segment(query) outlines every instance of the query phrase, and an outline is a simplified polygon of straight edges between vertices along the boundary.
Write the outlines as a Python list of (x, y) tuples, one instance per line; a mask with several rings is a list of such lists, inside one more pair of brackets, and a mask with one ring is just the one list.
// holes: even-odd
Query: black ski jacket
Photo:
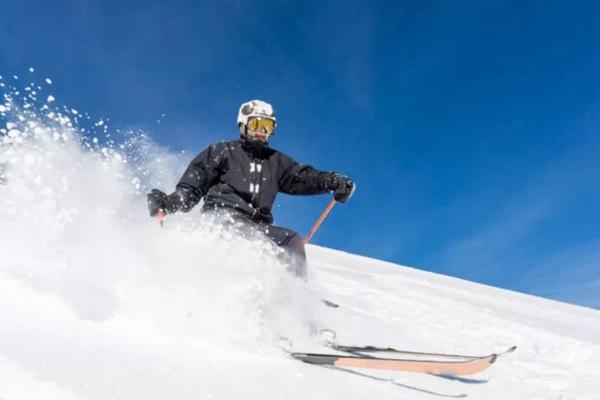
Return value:
[(174, 193), (169, 196), (168, 212), (189, 211), (204, 197), (204, 210), (213, 210), (219, 208), (228, 208), (233, 209), (254, 221), (260, 223), (273, 224), (271, 209), (278, 192), (297, 195), (308, 195), (326, 193), (334, 173), (319, 171), (309, 165), (302, 165), (280, 152), (271, 148), (266, 144), (248, 140), (242, 137), (238, 140), (220, 142), (210, 146), (193, 159), (177, 185)]

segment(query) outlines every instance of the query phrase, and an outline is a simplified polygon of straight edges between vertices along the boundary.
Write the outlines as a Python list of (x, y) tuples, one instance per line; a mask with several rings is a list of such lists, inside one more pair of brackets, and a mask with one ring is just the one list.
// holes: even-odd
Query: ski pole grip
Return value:
[(337, 201), (334, 199), (332, 199), (327, 206), (306, 237), (304, 238), (303, 243), (305, 245), (309, 242), (314, 234), (320, 226), (331, 210), (335, 205)]

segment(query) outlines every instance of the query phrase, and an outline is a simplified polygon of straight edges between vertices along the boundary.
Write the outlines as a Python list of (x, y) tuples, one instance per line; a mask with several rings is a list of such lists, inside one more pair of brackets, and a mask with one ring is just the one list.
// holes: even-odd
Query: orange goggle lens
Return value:
[(275, 131), (275, 121), (271, 119), (267, 118), (257, 117), (250, 117), (247, 122), (247, 126), (249, 130), (257, 132), (264, 130), (266, 133), (271, 134)]

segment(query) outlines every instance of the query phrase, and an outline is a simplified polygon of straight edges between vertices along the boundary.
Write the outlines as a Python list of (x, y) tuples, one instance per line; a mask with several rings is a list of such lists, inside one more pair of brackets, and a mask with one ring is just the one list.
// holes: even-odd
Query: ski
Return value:
[(467, 359), (458, 361), (420, 360), (396, 358), (382, 358), (371, 356), (345, 355), (341, 355), (317, 353), (302, 353), (294, 352), (289, 354), (294, 358), (307, 363), (328, 366), (356, 368), (369, 368), (410, 372), (425, 373), (439, 375), (470, 375), (478, 373), (486, 369), (494, 363), (500, 356), (514, 351), (517, 347), (513, 346), (505, 352)]
[[(447, 353), (423, 352), (408, 350), (404, 350), (388, 347), (364, 346), (357, 346), (341, 345), (333, 343), (330, 343), (326, 345), (334, 350), (351, 353), (386, 353), (407, 355), (422, 356), (446, 358), (465, 359), (472, 359), (481, 358), (487, 356), (463, 355)], [(505, 352), (511, 352), (517, 349), (515, 345)]]

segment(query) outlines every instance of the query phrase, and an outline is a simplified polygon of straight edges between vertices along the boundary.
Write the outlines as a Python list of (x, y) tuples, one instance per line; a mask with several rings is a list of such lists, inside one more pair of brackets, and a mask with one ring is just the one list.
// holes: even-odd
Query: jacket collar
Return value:
[(241, 136), (239, 140), (241, 144), (242, 149), (254, 157), (261, 158), (267, 155), (270, 151), (268, 142), (261, 142), (249, 139), (243, 136)]

